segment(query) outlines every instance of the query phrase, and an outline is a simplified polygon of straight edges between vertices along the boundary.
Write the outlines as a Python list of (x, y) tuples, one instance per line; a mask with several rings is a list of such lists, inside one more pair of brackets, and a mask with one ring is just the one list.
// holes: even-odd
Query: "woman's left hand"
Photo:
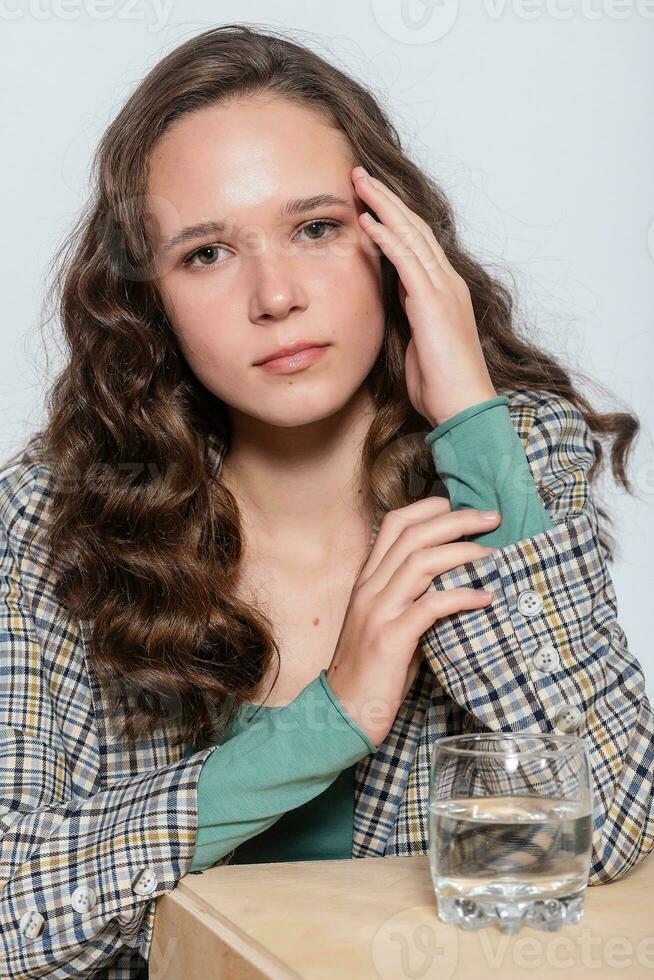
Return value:
[(364, 212), (359, 217), (360, 226), (396, 267), (399, 277), (399, 297), (411, 328), (412, 336), (406, 349), (405, 371), (408, 396), (415, 409), (435, 427), (467, 407), (496, 396), (481, 347), (469, 290), (465, 280), (455, 271), (427, 223), (404, 204), (402, 200), (382, 182), (373, 176), (360, 177), (360, 168), (354, 168), (352, 175), (357, 195), (378, 215), (379, 222)]

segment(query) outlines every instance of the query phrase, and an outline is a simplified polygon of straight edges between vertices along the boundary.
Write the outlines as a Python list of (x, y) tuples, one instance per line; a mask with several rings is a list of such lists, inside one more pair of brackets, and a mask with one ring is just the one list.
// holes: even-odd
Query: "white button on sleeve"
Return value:
[(556, 728), (563, 733), (567, 733), (578, 728), (583, 718), (583, 714), (577, 706), (573, 705), (561, 705), (556, 713), (555, 720)]
[(45, 919), (35, 908), (24, 913), (19, 922), (19, 929), (22, 936), (29, 940), (39, 937), (43, 931), (45, 926)]
[(550, 644), (544, 644), (535, 651), (532, 660), (533, 665), (539, 670), (545, 672), (553, 672), (557, 670), (560, 665), (560, 657), (558, 652), (554, 646)]
[(96, 896), (94, 891), (86, 885), (82, 885), (75, 889), (71, 896), (71, 904), (74, 909), (79, 912), (87, 912), (96, 904)]
[(533, 590), (525, 590), (518, 594), (517, 603), (518, 610), (525, 616), (536, 616), (542, 611), (544, 603), (539, 593)]
[(153, 870), (149, 868), (143, 868), (137, 875), (133, 881), (131, 886), (134, 893), (140, 895), (147, 895), (152, 893), (156, 887), (158, 882), (157, 876)]

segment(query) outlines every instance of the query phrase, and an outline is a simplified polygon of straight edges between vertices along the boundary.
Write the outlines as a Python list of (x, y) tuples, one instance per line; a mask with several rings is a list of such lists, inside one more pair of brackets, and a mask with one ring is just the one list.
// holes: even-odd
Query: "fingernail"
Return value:
[(368, 179), (369, 175), (365, 168), (361, 166), (354, 167), (354, 172), (357, 177), (361, 177), (363, 179)]
[(497, 519), (499, 515), (497, 511), (491, 510), (489, 511), (484, 511), (480, 512), (480, 516), (486, 520), (492, 520)]

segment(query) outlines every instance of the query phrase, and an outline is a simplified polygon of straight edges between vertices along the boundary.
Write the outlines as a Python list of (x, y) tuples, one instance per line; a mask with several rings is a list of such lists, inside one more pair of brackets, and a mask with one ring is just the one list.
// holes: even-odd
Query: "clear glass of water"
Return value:
[(445, 737), (434, 744), (429, 789), (430, 834), (429, 859), (440, 919), (469, 930), (496, 924), (502, 932), (515, 933), (524, 924), (550, 931), (581, 920), (591, 861), (593, 797), (590, 762), (582, 739), (572, 735), (501, 733), (492, 732)]

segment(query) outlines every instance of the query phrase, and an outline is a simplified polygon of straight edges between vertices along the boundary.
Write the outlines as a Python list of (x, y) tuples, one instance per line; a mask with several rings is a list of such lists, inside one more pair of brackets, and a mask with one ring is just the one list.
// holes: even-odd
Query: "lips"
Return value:
[(276, 375), (284, 375), (293, 374), (305, 370), (325, 357), (330, 345), (321, 345), (323, 346), (304, 347), (297, 350), (293, 354), (274, 357), (258, 365), (265, 373)]
[(260, 365), (282, 357), (289, 356), (310, 348), (321, 348), (328, 345), (320, 344), (316, 342), (307, 341), (303, 341), (296, 344), (281, 348), (262, 360), (255, 362), (255, 365)]

